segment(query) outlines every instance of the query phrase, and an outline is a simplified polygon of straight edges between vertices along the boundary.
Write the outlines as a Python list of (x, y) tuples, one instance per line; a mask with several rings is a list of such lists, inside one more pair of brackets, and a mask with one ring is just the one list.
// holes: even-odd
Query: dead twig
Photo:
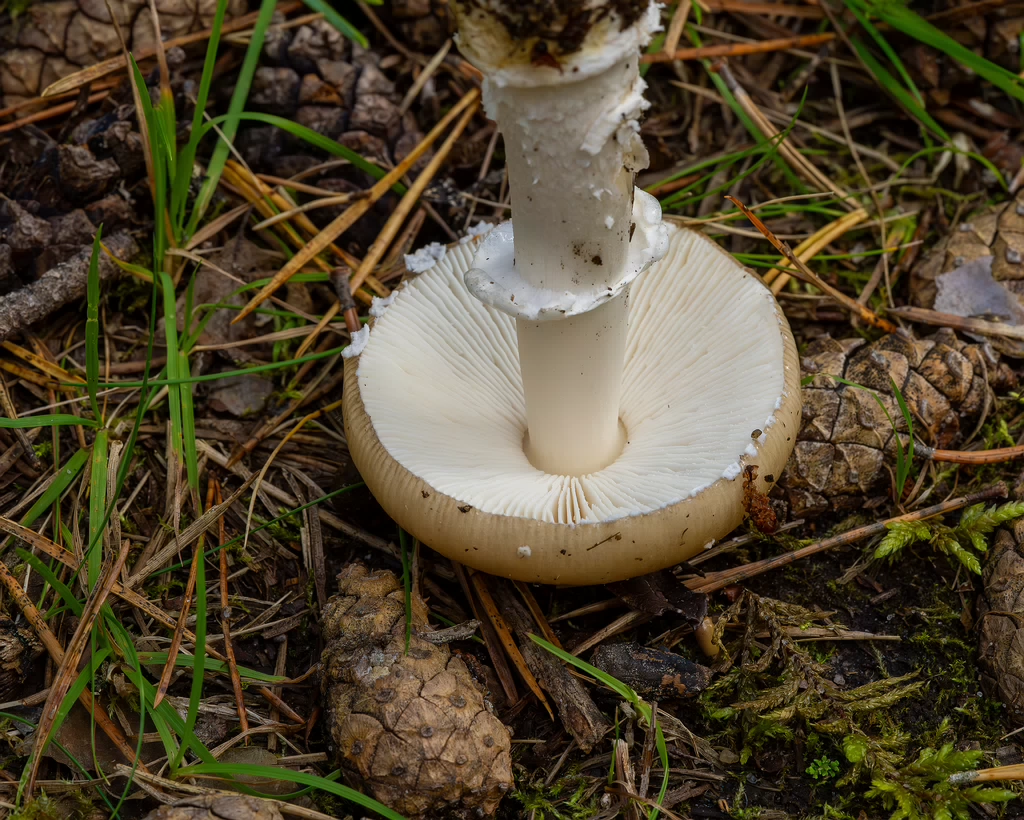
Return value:
[[(0, 302), (0, 341), (29, 326), (44, 319), (59, 308), (71, 302), (85, 297), (92, 249), (86, 248), (65, 262), (58, 264), (33, 282), (5, 296)], [(128, 233), (120, 232), (104, 238), (104, 244), (109, 251), (120, 260), (127, 260), (139, 252), (138, 245)], [(99, 270), (101, 280), (114, 276), (121, 269), (104, 255), (100, 257)]]
[(695, 591), (710, 593), (790, 564), (807, 557), (836, 547), (848, 545), (886, 532), (888, 525), (899, 522), (918, 521), (952, 512), (977, 503), (995, 498), (1004, 498), (1008, 495), (1006, 485), (1000, 482), (980, 491), (919, 510), (876, 523), (855, 528), (845, 533), (821, 540), (800, 549), (770, 558), (688, 580), (686, 586)]
[(797, 36), (767, 40), (755, 43), (747, 43), (727, 44), (679, 49), (672, 52), (663, 51), (641, 55), (640, 63), (655, 63), (700, 60), (716, 58), (724, 58), (819, 46), (835, 39), (836, 35), (831, 32), (818, 34)]
[(738, 207), (744, 215), (799, 272), (798, 278), (818, 288), (852, 313), (870, 325), (890, 334), (898, 330), (897, 326), (879, 316), (871, 310), (827, 283), (807, 267), (805, 263), (796, 256), (787, 244), (776, 237), (753, 212), (733, 196), (726, 196), (728, 200)]
[(887, 312), (906, 320), (933, 326), (945, 327), (969, 333), (976, 333), (980, 335), (1000, 337), (1017, 340), (1024, 340), (1024, 326), (1011, 325), (972, 317), (963, 317), (952, 314), (916, 307), (907, 306), (892, 308)]
[[(78, 626), (58, 664), (58, 669), (37, 726), (30, 759), (26, 793), (30, 795), (34, 792), (35, 783), (43, 753), (50, 739), (50, 733), (56, 721), (62, 703), (78, 673), (78, 666), (87, 646), (96, 620), (120, 573), (129, 552), (129, 542), (124, 540), (117, 555), (112, 561), (108, 559), (105, 567), (80, 617)], [(129, 746), (127, 759), (135, 760), (134, 752)]]

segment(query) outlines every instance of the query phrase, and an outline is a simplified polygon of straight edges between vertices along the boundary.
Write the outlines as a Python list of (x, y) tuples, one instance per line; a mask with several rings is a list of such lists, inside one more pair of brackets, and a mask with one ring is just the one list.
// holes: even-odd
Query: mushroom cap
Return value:
[(674, 229), (666, 256), (637, 278), (632, 285), (620, 418), (626, 429), (626, 447), (611, 465), (585, 476), (551, 475), (532, 467), (522, 448), (527, 427), (514, 319), (474, 299), (463, 279), (473, 263), (473, 245), (456, 246), (434, 267), (407, 283), (375, 323), (358, 355), (346, 359), (344, 405), (346, 435), (353, 460), (377, 501), (403, 528), (440, 553), (482, 571), (523, 581), (577, 585), (607, 583), (649, 573), (686, 560), (735, 528), (743, 520), (744, 467), (758, 465), (757, 488), (762, 491), (781, 473), (794, 445), (800, 422), (799, 366), (796, 348), (786, 318), (766, 287), (710, 239), (689, 229)]

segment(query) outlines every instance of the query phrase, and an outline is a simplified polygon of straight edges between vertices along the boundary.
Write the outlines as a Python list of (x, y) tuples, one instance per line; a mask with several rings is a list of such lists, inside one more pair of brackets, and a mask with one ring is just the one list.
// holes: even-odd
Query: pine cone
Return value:
[(449, 35), (452, 26), (448, 12), (447, 0), (391, 0), (386, 8), (396, 32), (407, 45), (414, 50), (422, 52), (433, 52), (440, 48)]
[[(381, 71), (379, 55), (352, 44), (327, 22), (320, 20), (295, 28), (270, 28), (264, 48), (262, 64), (256, 71), (247, 105), (251, 109), (286, 117), (340, 142), (368, 159), (388, 164), (401, 161), (423, 138), (414, 115), (408, 112), (403, 115), (399, 107), (401, 99), (394, 82)], [(239, 143), (244, 156), (251, 165), (286, 175), (303, 170), (319, 161), (309, 156), (308, 146), (298, 142), (280, 129), (267, 126), (243, 130)], [(291, 149), (296, 149), (297, 156), (287, 156)]]
[(0, 616), (0, 701), (6, 701), (10, 696), (23, 697), (25, 693), (20, 693), (21, 688), (31, 667), (32, 663), (43, 651), (42, 646), (31, 629), (16, 626), (9, 618)]
[(1024, 527), (1019, 521), (997, 532), (983, 571), (983, 589), (978, 601), (979, 656), (983, 685), (990, 697), (997, 697), (1006, 704), (1010, 721), (1018, 725), (1024, 718)]
[[(122, 48), (105, 0), (54, 0), (33, 3), (22, 16), (8, 26), (0, 28), (0, 108), (34, 97), (55, 81), (88, 66), (120, 54)], [(158, 6), (163, 40), (208, 28), (212, 24), (218, 0), (163, 0)], [(153, 24), (146, 0), (109, 0), (130, 49), (136, 52), (154, 45)], [(246, 0), (228, 0), (228, 16), (235, 16), (246, 11)]]
[(912, 272), (911, 287), (912, 299), (915, 305), (931, 308), (934, 303), (936, 291), (935, 278), (977, 259), (992, 256), (992, 276), (1020, 299), (1024, 296), (1024, 187), (1014, 199), (994, 206), (956, 227), (927, 254)]
[[(885, 463), (894, 464), (895, 447), (893, 426), (870, 390), (878, 395), (899, 432), (905, 436), (908, 429), (894, 395), (892, 381), (898, 386), (914, 418), (914, 434), (934, 448), (952, 448), (973, 429), (989, 402), (989, 384), (1002, 386), (1013, 377), (988, 344), (966, 344), (947, 328), (926, 339), (914, 340), (895, 333), (867, 345), (862, 339), (835, 340), (827, 337), (811, 343), (800, 363), (804, 374), (814, 377), (803, 390), (803, 420), (794, 452), (779, 481), (794, 516), (806, 516), (830, 509), (850, 509), (862, 503), (865, 497), (880, 493), (890, 478)], [(836, 382), (832, 374), (870, 389), (864, 390)]]
[(413, 635), (406, 655), (404, 592), (398, 579), (389, 571), (372, 572), (355, 562), (339, 575), (340, 593), (326, 605), (323, 618), (326, 646), (322, 658), (322, 685), (326, 698), (329, 728), (342, 766), (363, 778), (376, 798), (406, 816), (421, 816), (455, 804), (491, 815), (512, 783), (509, 731), (492, 713), (462, 659), (451, 657), (448, 646), (431, 644), (415, 634), (427, 625), (427, 609), (422, 600), (414, 597), (412, 611)]

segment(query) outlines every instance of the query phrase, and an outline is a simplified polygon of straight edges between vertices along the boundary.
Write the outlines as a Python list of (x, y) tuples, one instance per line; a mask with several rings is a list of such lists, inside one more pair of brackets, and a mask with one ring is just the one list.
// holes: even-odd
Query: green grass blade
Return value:
[(925, 101), (896, 52), (892, 48), (885, 38), (863, 13), (852, 4), (848, 7), (864, 30), (869, 34), (895, 68), (909, 91), (921, 108), (926, 106)]
[(945, 143), (951, 143), (949, 135), (927, 112), (914, 98), (876, 58), (859, 38), (853, 37), (851, 43), (860, 58), (882, 88), (886, 91), (915, 119)]
[[(168, 760), (174, 759), (179, 747), (173, 732), (168, 724), (150, 708), (152, 695), (148, 701), (145, 696), (148, 686), (152, 689), (146, 678), (131, 636), (113, 613), (109, 611), (104, 613), (106, 623), (116, 647), (125, 661), (123, 667), (128, 678), (135, 686), (139, 696), (139, 746), (137, 751), (141, 754), (141, 743), (145, 730), (147, 714), (151, 717), (165, 750)], [(131, 784), (130, 779), (125, 788), (126, 794)], [(136, 759), (141, 759), (137, 753)]]
[[(181, 406), (182, 440), (189, 487), (195, 491), (199, 490), (199, 475), (192, 387), (188, 384), (184, 384), (179, 387)], [(190, 372), (186, 353), (179, 350), (179, 372), (187, 374)]]
[[(660, 804), (663, 800), (668, 788), (670, 772), (670, 764), (663, 732), (660, 725), (655, 725), (655, 717), (649, 704), (642, 700), (633, 689), (612, 676), (577, 657), (557, 647), (535, 634), (528, 636), (537, 644), (563, 661), (592, 676), (632, 705), (648, 723), (648, 727), (654, 726), (656, 745), (663, 768), (663, 776), (658, 798), (656, 802)], [(660, 812), (657, 808), (652, 808), (648, 815), (649, 820), (655, 820)]]
[[(242, 666), (236, 666), (240, 678), (258, 683), (277, 684), (287, 682), (288, 678), (264, 673)], [(149, 666), (166, 666), (168, 652), (151, 651), (137, 653), (142, 664)], [(229, 666), (224, 662), (211, 658), (205, 658), (204, 663), (206, 671), (228, 675), (230, 671)], [(194, 669), (194, 656), (179, 654), (175, 660), (175, 667)], [(208, 555), (219, 550), (219, 546), (204, 553), (204, 558)], [(161, 568), (160, 573), (167, 572)]]
[(97, 229), (94, 239), (87, 277), (87, 315), (85, 327), (87, 390), (95, 420), (100, 421), (99, 403), (97, 397), (99, 377), (99, 313), (100, 291), (99, 260), (102, 229), (102, 223)]
[[(353, 165), (378, 180), (384, 177), (388, 171), (367, 160), (353, 150), (324, 135), (298, 123), (276, 115), (250, 112), (242, 112), (237, 115), (238, 121), (251, 121), (275, 126), (300, 139), (334, 156), (348, 160)], [(218, 125), (229, 123), (230, 115), (222, 115), (212, 119), (203, 126), (203, 136)], [(407, 192), (407, 188), (400, 183), (395, 183), (390, 189), (401, 195)]]
[(985, 79), (1018, 101), (1024, 101), (1024, 86), (1017, 75), (966, 48), (902, 3), (882, 2), (866, 4), (861, 0), (846, 0), (848, 6), (856, 6), (862, 10), (866, 8), (870, 13), (899, 31), (944, 53)]
[(37, 556), (19, 547), (15, 553), (36, 571), (56, 592), (60, 599), (65, 605), (77, 617), (81, 616), (84, 606), (75, 596), (69, 587), (59, 579), (49, 566)]
[(49, 414), (44, 415), (24, 417), (16, 419), (0, 418), (0, 429), (33, 429), (39, 427), (54, 427), (79, 425), (95, 429), (99, 424), (96, 420), (83, 418), (69, 414)]
[(178, 347), (176, 303), (173, 282), (167, 273), (158, 273), (163, 302), (165, 326), (165, 344), (167, 352), (167, 366), (169, 395), (168, 408), (171, 424), (172, 449), (180, 457), (183, 453), (182, 448), (181, 385), (185, 383), (181, 378), (189, 376), (187, 370), (184, 375), (180, 373), (180, 362)]
[(264, 777), (277, 780), (287, 780), (328, 792), (372, 811), (388, 820), (405, 820), (401, 815), (377, 801), (350, 788), (322, 777), (281, 767), (265, 766), (250, 764), (202, 763), (178, 771), (179, 776), (210, 775), (229, 777), (243, 776), (248, 777)]
[(108, 454), (108, 430), (100, 429), (96, 434), (92, 451), (89, 505), (89, 541), (86, 555), (88, 588), (92, 590), (99, 579), (103, 559), (102, 540), (105, 524)]
[[(196, 620), (194, 632), (196, 636), (191, 690), (183, 738), (189, 737), (194, 738), (195, 726), (201, 702), (204, 683), (204, 668), (206, 652), (207, 606), (205, 572), (205, 560), (203, 556), (203, 541), (201, 537), (195, 546), (196, 554), (196, 581), (195, 598)], [(173, 773), (180, 764), (185, 750), (183, 746), (169, 765)]]
[(59, 502), (61, 496), (82, 470), (89, 458), (89, 449), (80, 449), (74, 454), (57, 474), (45, 492), (37, 499), (19, 522), (23, 526), (29, 527), (53, 505)]
[[(315, 361), (331, 358), (340, 354), (348, 345), (339, 347), (289, 360), (241, 369), (197, 376), (180, 377), (176, 375), (163, 379), (152, 379), (144, 384), (153, 387), (172, 386), (201, 383), (238, 376), (244, 376), (277, 370), (302, 364), (308, 361)], [(144, 383), (140, 381), (124, 381), (120, 382), (101, 383), (100, 388), (137, 388), (142, 387)], [(175, 371), (177, 371), (177, 358), (175, 358)], [(175, 353), (177, 353), (177, 345), (175, 340)], [(170, 355), (168, 355), (168, 364), (170, 364)]]
[(203, 68), (198, 87), (189, 140), (182, 149), (172, 183), (171, 198), (171, 214), (180, 245), (192, 238), (183, 236), (186, 206), (191, 182), (192, 171), (199, 144), (202, 137), (201, 128), (212, 85), (223, 24), (226, 15), (228, 0), (218, 0), (209, 38)]
[(102, 648), (91, 654), (64, 697), (61, 703), (56, 717), (46, 738), (41, 745), (33, 749), (34, 754), (41, 755), (47, 746), (58, 732), (74, 705), (85, 689), (91, 682), (102, 664), (110, 654), (110, 648)]
[(278, 0), (262, 0), (259, 12), (234, 89), (223, 129), (223, 137), (216, 145), (207, 170), (207, 175), (196, 198), (185, 232), (189, 237), (194, 234), (211, 201), (230, 151), (230, 146), (237, 133), (240, 117), (245, 105), (262, 51), (266, 32), (271, 23)]
[(166, 190), (167, 186), (166, 165), (168, 149), (163, 134), (163, 125), (153, 106), (149, 90), (134, 58), (129, 55), (131, 66), (131, 75), (143, 108), (142, 114), (148, 126), (151, 144), (150, 151), (153, 162), (154, 209), (153, 248), (154, 270), (159, 271), (163, 269), (167, 244), (165, 217), (167, 213), (167, 205)]

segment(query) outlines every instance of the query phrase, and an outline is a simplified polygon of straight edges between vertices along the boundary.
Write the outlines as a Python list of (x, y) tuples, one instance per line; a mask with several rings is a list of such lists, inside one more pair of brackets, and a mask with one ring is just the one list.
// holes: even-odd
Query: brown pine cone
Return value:
[(1014, 199), (993, 206), (967, 221), (960, 223), (923, 258), (912, 272), (911, 287), (912, 299), (915, 305), (931, 308), (935, 300), (936, 291), (935, 278), (970, 262), (987, 256), (992, 256), (992, 276), (1020, 299), (1024, 296), (1024, 187)]
[(996, 532), (992, 549), (984, 565), (982, 593), (978, 601), (979, 661), (983, 674), (982, 682), (990, 697), (997, 697), (1006, 704), (1010, 721), (1018, 725), (1024, 718), (1024, 523), (1019, 521)]
[(898, 431), (905, 436), (908, 429), (894, 395), (890, 379), (898, 386), (914, 419), (915, 437), (936, 448), (953, 448), (972, 430), (990, 402), (990, 385), (1004, 386), (1013, 376), (988, 344), (966, 344), (945, 328), (927, 339), (913, 340), (895, 333), (867, 345), (862, 339), (835, 340), (827, 337), (811, 343), (800, 363), (804, 374), (814, 377), (803, 390), (803, 420), (794, 452), (779, 481), (794, 516), (854, 508), (867, 497), (885, 492), (895, 451), (893, 427), (871, 392), (842, 384), (829, 377), (835, 374), (878, 394)]
[(413, 635), (406, 655), (404, 591), (398, 579), (389, 571), (372, 571), (354, 562), (339, 575), (340, 594), (329, 601), (322, 616), (326, 646), (322, 658), (322, 687), (325, 694), (329, 728), (341, 765), (365, 781), (375, 798), (408, 817), (425, 815), (455, 804), (491, 815), (512, 784), (509, 731), (492, 712), (462, 659), (451, 656), (447, 646), (428, 643), (415, 633), (427, 627), (427, 609), (422, 600), (414, 597), (412, 611)]
[[(0, 108), (34, 97), (55, 81), (88, 66), (120, 54), (122, 47), (105, 0), (53, 0), (31, 4), (25, 13), (11, 24), (0, 29)], [(164, 40), (207, 28), (212, 24), (218, 0), (163, 0), (157, 5)], [(109, 0), (130, 49), (138, 51), (152, 46), (154, 42), (152, 18), (145, 0)], [(246, 0), (228, 0), (228, 16), (235, 16), (246, 11)]]
[(30, 628), (17, 626), (8, 618), (0, 616), (0, 701), (5, 701), (12, 697), (24, 697), (26, 693), (20, 691), (33, 662), (43, 651), (42, 646)]
[(448, 12), (447, 0), (391, 0), (386, 7), (396, 32), (407, 45), (414, 50), (422, 52), (430, 52), (439, 49), (449, 35), (452, 26)]
[[(248, 105), (252, 109), (286, 117), (340, 142), (368, 159), (388, 164), (401, 161), (423, 138), (414, 114), (400, 111), (401, 95), (381, 68), (379, 55), (352, 44), (327, 22), (320, 20), (295, 28), (272, 28), (268, 33), (261, 65), (255, 72)], [(286, 175), (303, 169), (287, 163), (303, 162), (310, 165), (317, 163), (305, 146), (300, 157), (287, 157), (288, 149), (298, 146), (295, 140), (279, 129), (268, 127), (247, 128), (239, 139), (243, 154), (250, 164)]]

